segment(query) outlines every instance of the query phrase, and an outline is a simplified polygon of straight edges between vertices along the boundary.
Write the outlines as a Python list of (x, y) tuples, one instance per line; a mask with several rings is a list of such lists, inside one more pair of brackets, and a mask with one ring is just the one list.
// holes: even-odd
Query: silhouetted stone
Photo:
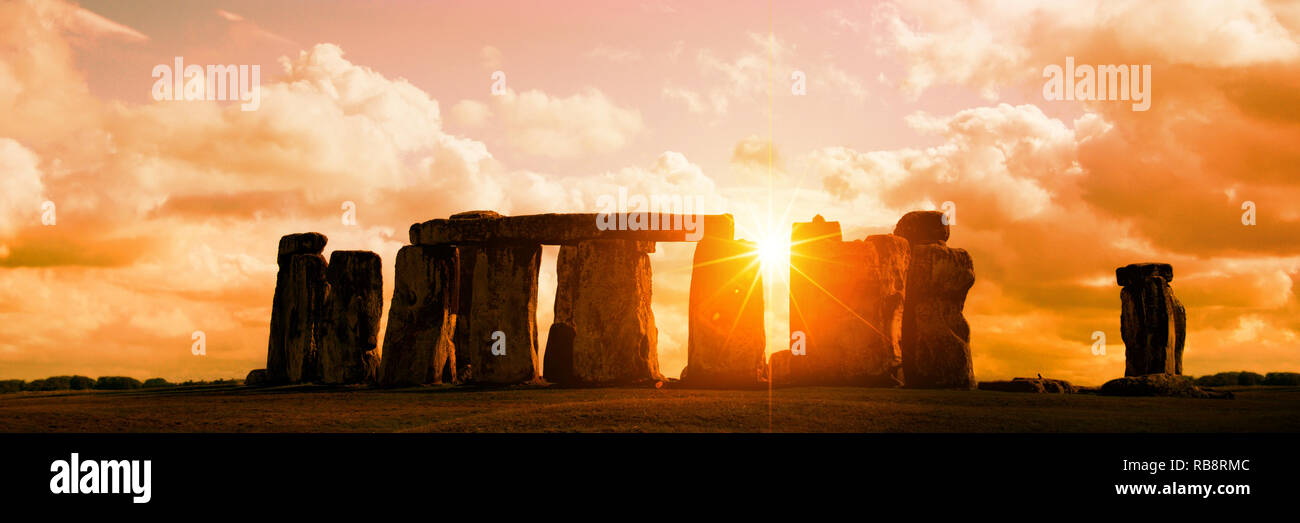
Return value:
[(282, 236), (279, 242), (277, 262), (282, 268), (293, 254), (321, 254), (327, 242), (327, 237), (320, 233), (310, 232)]
[(384, 342), (379, 381), (382, 386), (410, 386), (431, 383), (450, 383), (457, 381), (456, 356), (452, 338), (456, 328), (459, 282), (458, 270), (459, 258), (457, 248), (450, 246), (405, 246), (398, 253), (395, 264), (395, 282)]
[(963, 249), (954, 249), (940, 243), (912, 245), (906, 288), (901, 345), (906, 387), (912, 388), (944, 388), (971, 389), (976, 386), (973, 373), (969, 326), (962, 313), (967, 294), (975, 279), (971, 256)]
[(708, 387), (745, 387), (758, 385), (765, 374), (765, 342), (762, 280), (755, 245), (751, 242), (708, 238), (696, 244), (690, 288), (689, 319), (688, 364), (681, 376), (683, 384)]
[(462, 379), (469, 377), (471, 360), (470, 351), (475, 344), (470, 342), (470, 315), (474, 300), (473, 291), (474, 271), (478, 256), (478, 247), (472, 244), (464, 244), (456, 247), (460, 254), (459, 258), (458, 289), (459, 299), (456, 311), (458, 318), (455, 326), (454, 339), (455, 356), (457, 375)]
[[(532, 382), (539, 378), (540, 365), (537, 348), (536, 313), (538, 275), (541, 248), (539, 244), (501, 242), (478, 246), (472, 278), (473, 285), (466, 352), (471, 360), (464, 379), (475, 383), (508, 384)], [(493, 354), (493, 346), (504, 348), (504, 354)]]
[(543, 365), (543, 378), (550, 383), (569, 385), (574, 383), (573, 368), (573, 357), (575, 333), (571, 325), (563, 323), (553, 323), (549, 329)]
[(1183, 357), (1186, 334), (1186, 311), (1184, 307), (1171, 290), (1169, 294), (1174, 314), (1175, 340), (1175, 374), (1183, 375)]
[(1214, 399), (1231, 399), (1235, 396), (1230, 392), (1209, 390), (1196, 387), (1191, 377), (1162, 373), (1137, 376), (1128, 376), (1109, 381), (1102, 386), (1098, 393), (1109, 396), (1163, 396)]
[(318, 254), (293, 254), (290, 259), (290, 269), (284, 303), (284, 361), (283, 374), (271, 377), (276, 380), (291, 383), (311, 382), (318, 379), (320, 338), (323, 334), (322, 326), (325, 315), (325, 302), (328, 286), (326, 278), (326, 262), (324, 257)]
[(248, 373), (244, 381), (244, 386), (264, 386), (270, 384), (271, 382), (267, 373), (266, 369), (254, 369)]
[[(624, 384), (663, 381), (659, 370), (657, 348), (657, 331), (651, 305), (651, 268), (647, 253), (654, 250), (654, 243), (611, 240), (594, 240), (563, 247), (559, 262), (566, 265), (556, 271), (566, 276), (558, 282), (564, 289), (557, 289), (557, 312), (560, 319), (573, 326), (572, 365), (573, 379), (579, 383), (591, 385)], [(567, 305), (572, 309), (566, 313), (563, 308)]]
[(937, 243), (942, 244), (948, 240), (950, 235), (950, 226), (943, 221), (944, 213), (939, 211), (913, 211), (904, 215), (897, 223), (893, 233), (906, 239), (913, 245), (924, 245)]
[(978, 386), (979, 390), (1010, 392), (1039, 393), (1060, 393), (1071, 394), (1077, 392), (1077, 388), (1067, 381), (1047, 378), (1030, 378), (1018, 377), (1008, 381), (991, 381), (979, 382)]
[(383, 283), (382, 278), (382, 263), (378, 254), (367, 251), (334, 251), (331, 255), (327, 273), (329, 289), (320, 344), (320, 381), (327, 384), (348, 384), (371, 383), (375, 381), (379, 363), (378, 334), (382, 310)]
[[(277, 256), (278, 269), (272, 307), (266, 369), (268, 381), (276, 383), (295, 383), (303, 380), (304, 358), (314, 348), (315, 322), (318, 318), (319, 309), (301, 310), (290, 307), (310, 306), (313, 302), (304, 298), (303, 292), (322, 298), (325, 292), (323, 278), (324, 260), (319, 256), (328, 240), (318, 232), (284, 235), (279, 242)], [(320, 259), (320, 267), (314, 267), (313, 262), (303, 262), (298, 265), (301, 270), (320, 270), (311, 274), (294, 274), (293, 259), (297, 255), (315, 256)], [(290, 360), (289, 344), (292, 340), (300, 345), (294, 348), (294, 361)], [(318, 274), (321, 278), (319, 290), (310, 285)], [(307, 339), (302, 336), (305, 330), (308, 335)], [(311, 320), (310, 326), (304, 323)]]
[(1182, 347), (1185, 337), (1185, 310), (1175, 296), (1169, 283), (1173, 277), (1172, 267), (1167, 264), (1151, 263), (1125, 265), (1116, 269), (1116, 279), (1121, 287), (1121, 332), (1126, 348), (1126, 376), (1139, 376), (1151, 374), (1180, 374)]
[[(791, 313), (792, 339), (802, 332), (805, 355), (790, 353), (789, 372), (783, 372), (775, 383), (834, 384), (873, 386), (897, 386), (903, 383), (900, 340), (910, 248), (906, 240), (896, 235), (875, 235), (854, 242), (838, 242), (838, 226), (818, 226), (816, 218), (813, 223), (796, 228), (792, 236)], [(808, 241), (808, 235), (822, 240)]]

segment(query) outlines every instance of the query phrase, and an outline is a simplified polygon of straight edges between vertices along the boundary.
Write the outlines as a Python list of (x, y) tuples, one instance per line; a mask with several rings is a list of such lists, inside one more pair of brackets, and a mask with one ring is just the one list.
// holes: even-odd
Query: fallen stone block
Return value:
[(1127, 376), (1109, 381), (1101, 387), (1099, 394), (1107, 396), (1158, 396), (1209, 399), (1234, 399), (1233, 393), (1226, 391), (1216, 391), (1195, 386), (1193, 379), (1189, 377), (1163, 373), (1138, 376)]

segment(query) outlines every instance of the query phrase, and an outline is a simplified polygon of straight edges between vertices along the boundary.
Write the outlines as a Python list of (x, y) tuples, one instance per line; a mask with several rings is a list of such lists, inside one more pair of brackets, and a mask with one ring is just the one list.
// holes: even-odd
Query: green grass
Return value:
[(469, 431), (766, 432), (1300, 432), (1300, 387), (1234, 388), (1236, 400), (1201, 400), (1174, 398), (1118, 398), (1089, 395), (1042, 395), (977, 391), (942, 391), (816, 387), (745, 391), (634, 388), (566, 389), (536, 387), (484, 390), (444, 387), (383, 390), (307, 387), (252, 388), (217, 386), (103, 392), (20, 393), (0, 395), (0, 432), (464, 432)]

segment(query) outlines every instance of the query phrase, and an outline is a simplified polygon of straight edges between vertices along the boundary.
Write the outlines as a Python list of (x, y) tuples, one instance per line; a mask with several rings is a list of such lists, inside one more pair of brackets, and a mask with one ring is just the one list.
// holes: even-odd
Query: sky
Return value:
[[(977, 380), (1041, 375), (1094, 385), (1124, 374), (1119, 292), (1113, 270), (1128, 263), (1158, 261), (1174, 265), (1173, 289), (1189, 312), (1184, 372), (1195, 375), (1231, 370), (1300, 371), (1300, 4), (1285, 1), (849, 2), (587, 2), (93, 1), (0, 1), (0, 378), (31, 379), (59, 374), (157, 376), (174, 380), (242, 377), (265, 363), (278, 237), (313, 230), (330, 237), (326, 250), (374, 250), (385, 260), (385, 308), (392, 290), (392, 263), (410, 224), (478, 208), (513, 214), (596, 211), (597, 198), (619, 192), (700, 197), (737, 216), (739, 238), (771, 240), (818, 214), (842, 223), (846, 241), (889, 232), (902, 213), (950, 204), (957, 212), (949, 245), (970, 251), (977, 276), (966, 303)], [(691, 244), (661, 244), (652, 257), (661, 367), (671, 377), (685, 365)], [(1045, 70), (1069, 58), (1076, 64), (1150, 66), (1150, 108), (1136, 111), (1131, 100), (1053, 100), (1044, 93)], [(155, 99), (155, 66), (171, 66), (178, 56), (187, 64), (260, 66), (257, 110), (241, 111), (240, 101)], [(781, 271), (767, 271), (764, 288), (769, 352), (786, 348), (788, 303)], [(543, 339), (552, 318), (556, 247), (545, 248), (537, 318)], [(195, 332), (202, 332), (206, 354), (193, 355)], [(1093, 351), (1096, 331), (1105, 334), (1105, 355)], [(350, 202), (356, 223), (340, 219)]]

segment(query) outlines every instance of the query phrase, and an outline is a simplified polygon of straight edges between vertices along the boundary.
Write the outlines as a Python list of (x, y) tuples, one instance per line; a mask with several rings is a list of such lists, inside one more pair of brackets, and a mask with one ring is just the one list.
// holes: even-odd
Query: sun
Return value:
[(776, 274), (780, 271), (784, 271), (788, 266), (790, 254), (790, 241), (785, 235), (777, 233), (769, 233), (760, 238), (757, 243), (756, 250), (760, 264), (764, 274)]

